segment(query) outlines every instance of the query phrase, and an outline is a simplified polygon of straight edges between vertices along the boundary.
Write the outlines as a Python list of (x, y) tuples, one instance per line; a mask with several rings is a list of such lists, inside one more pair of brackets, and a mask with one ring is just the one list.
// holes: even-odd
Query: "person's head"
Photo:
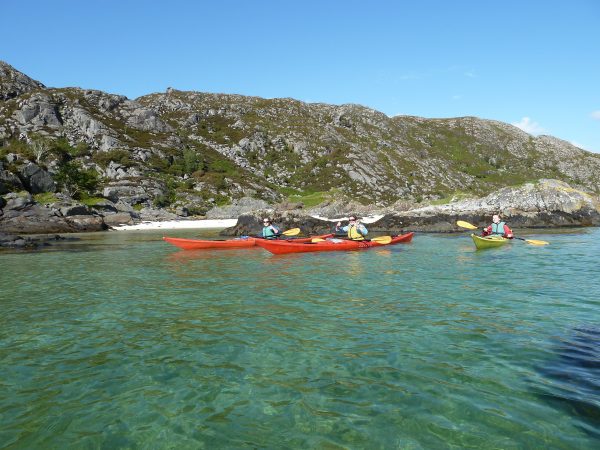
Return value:
[(268, 226), (271, 225), (271, 219), (267, 217), (266, 216), (263, 220), (263, 224), (264, 226)]
[(349, 222), (352, 223), (356, 222), (357, 219), (355, 215), (350, 215), (348, 219)]
[(497, 223), (496, 224), (500, 223), (501, 220), (499, 215), (498, 214), (494, 214), (492, 218), (493, 223)]

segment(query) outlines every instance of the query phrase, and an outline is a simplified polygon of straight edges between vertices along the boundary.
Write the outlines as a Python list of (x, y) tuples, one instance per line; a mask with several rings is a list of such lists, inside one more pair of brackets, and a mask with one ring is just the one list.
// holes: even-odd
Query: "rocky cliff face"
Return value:
[(0, 101), (11, 99), (25, 93), (41, 89), (44, 89), (44, 85), (30, 78), (24, 74), (16, 70), (11, 66), (0, 60)]
[[(48, 88), (0, 61), (0, 192), (15, 192), (24, 189), (33, 194), (54, 191), (79, 198), (87, 196), (121, 205), (119, 213), (166, 209), (203, 214), (216, 206), (236, 203), (237, 199), (250, 197), (271, 203), (284, 201), (309, 205), (324, 200), (356, 201), (380, 208), (400, 203), (415, 204), (488, 194), (506, 186), (515, 186), (545, 178), (560, 180), (579, 190), (595, 194), (600, 193), (600, 156), (549, 136), (533, 137), (506, 123), (473, 118), (433, 119), (405, 116), (390, 117), (359, 105), (308, 104), (291, 99), (263, 99), (254, 97), (179, 91), (172, 89), (131, 100), (123, 96), (75, 88)], [(40, 181), (38, 192), (29, 188), (34, 171)], [(81, 184), (82, 175), (96, 177), (96, 184)]]

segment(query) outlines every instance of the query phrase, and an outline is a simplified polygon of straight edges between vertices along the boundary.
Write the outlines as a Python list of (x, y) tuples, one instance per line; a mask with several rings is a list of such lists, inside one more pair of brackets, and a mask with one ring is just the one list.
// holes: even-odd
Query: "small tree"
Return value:
[(34, 140), (30, 143), (30, 148), (37, 164), (41, 163), (42, 161), (49, 152), (50, 148), (50, 144), (48, 140), (44, 138), (38, 138)]
[(97, 187), (99, 180), (98, 173), (93, 169), (87, 169), (83, 168), (77, 163), (69, 160), (61, 165), (56, 175), (56, 179), (60, 186), (67, 194), (73, 198), (80, 199), (83, 194), (91, 195)]

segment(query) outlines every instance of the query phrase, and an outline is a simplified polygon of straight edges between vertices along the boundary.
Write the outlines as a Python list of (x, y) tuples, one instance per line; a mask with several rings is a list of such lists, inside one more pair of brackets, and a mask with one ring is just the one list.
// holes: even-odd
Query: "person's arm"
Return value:
[(513, 233), (511, 229), (505, 224), (504, 227), (504, 233), (506, 238), (512, 239), (513, 237)]
[(279, 228), (273, 225), (270, 225), (271, 230), (275, 233), (274, 234), (278, 236), (281, 235), (281, 232)]
[(489, 227), (484, 227), (482, 232), (482, 236), (486, 236), (490, 234), (491, 234), (491, 225), (487, 226)]
[(337, 232), (340, 231), (347, 232), (348, 228), (348, 226), (344, 226), (344, 227), (341, 226), (341, 222), (338, 222), (335, 227), (335, 231)]
[(366, 227), (362, 224), (360, 224), (358, 228), (359, 233), (363, 236), (366, 236), (368, 233), (368, 231)]

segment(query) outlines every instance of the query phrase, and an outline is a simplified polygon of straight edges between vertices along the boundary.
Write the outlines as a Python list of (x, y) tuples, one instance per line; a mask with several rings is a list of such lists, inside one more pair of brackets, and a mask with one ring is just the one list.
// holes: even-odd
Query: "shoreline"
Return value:
[(112, 226), (111, 229), (117, 231), (147, 230), (170, 229), (212, 229), (227, 228), (233, 226), (237, 223), (237, 219), (202, 219), (200, 220), (180, 220), (158, 221), (146, 221), (138, 224), (130, 225), (126, 225)]
[[(237, 224), (238, 219), (201, 219), (197, 220), (179, 220), (157, 221), (144, 221), (140, 223), (131, 225), (124, 225), (112, 226), (111, 229), (117, 231), (153, 230), (164, 229), (219, 229), (231, 227)], [(363, 218), (362, 222), (367, 224), (375, 222), (382, 218), (384, 215), (376, 215), (372, 216), (367, 216)], [(339, 218), (334, 219), (313, 215), (314, 218), (330, 222), (334, 222), (347, 220), (347, 218)]]

